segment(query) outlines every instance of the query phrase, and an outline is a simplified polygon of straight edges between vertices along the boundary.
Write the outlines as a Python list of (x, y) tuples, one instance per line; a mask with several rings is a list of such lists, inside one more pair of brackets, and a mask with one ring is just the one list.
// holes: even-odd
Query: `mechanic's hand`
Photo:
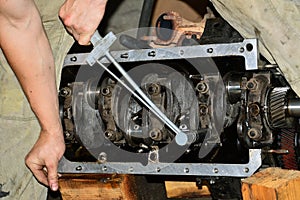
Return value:
[(41, 131), (40, 135), (37, 141), (31, 150), (25, 158), (25, 162), (27, 166), (32, 172), (38, 181), (43, 184), (50, 187), (53, 191), (58, 190), (58, 172), (57, 174), (58, 163), (62, 156), (65, 150), (65, 145), (63, 135), (61, 129), (54, 134), (51, 134), (45, 131)]
[(60, 17), (68, 30), (78, 42), (78, 43), (82, 45), (88, 45), (92, 36), (96, 30), (103, 17), (105, 10), (107, 0), (66, 0), (60, 9), (59, 14)]

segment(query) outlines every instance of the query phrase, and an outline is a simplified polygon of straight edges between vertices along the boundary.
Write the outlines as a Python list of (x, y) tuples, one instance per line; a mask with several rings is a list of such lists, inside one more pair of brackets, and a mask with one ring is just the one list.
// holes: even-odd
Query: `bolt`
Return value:
[(201, 93), (203, 93), (203, 94), (208, 92), (208, 87), (206, 83), (202, 81), (203, 82), (199, 82), (196, 86), (196, 90)]
[(157, 154), (155, 152), (151, 152), (149, 156), (149, 159), (152, 161), (156, 161), (157, 159)]
[(160, 85), (158, 84), (153, 83), (149, 85), (148, 89), (148, 93), (151, 95), (158, 95), (160, 93), (161, 89)]
[(75, 56), (74, 56), (69, 59), (73, 62), (76, 62), (77, 61), (77, 57)]
[(150, 138), (154, 140), (161, 140), (162, 139), (162, 135), (160, 130), (158, 129), (152, 129), (149, 133)]
[(219, 172), (218, 168), (214, 168), (213, 171), (214, 173), (218, 173)]
[(255, 90), (257, 86), (257, 84), (255, 80), (251, 80), (247, 82), (247, 86), (246, 87), (250, 90)]
[(252, 139), (260, 139), (262, 137), (261, 133), (258, 129), (254, 128), (252, 128), (248, 130), (248, 136)]
[(182, 124), (178, 127), (182, 130), (186, 130), (188, 128), (186, 124)]
[(258, 116), (260, 112), (260, 108), (257, 104), (253, 103), (254, 104), (250, 104), (249, 107), (249, 111), (252, 117), (254, 117)]
[(249, 134), (251, 137), (255, 137), (256, 136), (256, 132), (252, 130), (249, 132)]
[(102, 169), (102, 171), (107, 171), (107, 167), (105, 166), (103, 166)]
[(208, 48), (207, 51), (207, 53), (213, 53), (213, 48)]
[(116, 139), (116, 133), (115, 132), (111, 130), (107, 130), (107, 132), (106, 130), (104, 134), (105, 136), (105, 137), (111, 141), (117, 140)]
[(109, 108), (105, 108), (107, 109), (103, 110), (103, 113), (104, 117), (108, 117), (110, 113), (110, 109)]
[(69, 97), (71, 94), (71, 89), (69, 87), (65, 87), (61, 89), (59, 93), (61, 95), (59, 96), (65, 97)]
[(132, 166), (131, 168), (130, 166), (129, 171), (129, 172), (133, 172), (134, 171)]
[(245, 167), (247, 168), (244, 168), (244, 172), (247, 173), (249, 172), (249, 168)]
[(185, 173), (189, 173), (189, 168), (185, 168), (184, 171)]
[(150, 51), (148, 54), (149, 57), (155, 57), (156, 56), (156, 52), (154, 51)]
[(107, 161), (107, 154), (105, 152), (101, 152), (98, 157), (98, 161), (101, 163), (103, 163)]
[(66, 137), (69, 138), (71, 135), (72, 134), (68, 131), (66, 131), (64, 132)]
[(109, 87), (106, 87), (102, 88), (101, 93), (103, 96), (107, 96), (111, 94), (111, 87), (107, 86)]
[(139, 149), (138, 152), (139, 153), (143, 153), (145, 151), (143, 149)]
[(199, 108), (200, 115), (206, 115), (208, 112), (208, 107), (205, 105), (200, 105)]
[(77, 171), (81, 171), (82, 170), (82, 166), (78, 166), (74, 169)]

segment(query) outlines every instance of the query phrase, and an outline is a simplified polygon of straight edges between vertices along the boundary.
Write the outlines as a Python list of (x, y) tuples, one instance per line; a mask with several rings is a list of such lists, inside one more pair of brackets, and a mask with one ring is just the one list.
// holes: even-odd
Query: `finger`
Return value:
[(39, 182), (46, 186), (50, 186), (48, 184), (47, 176), (46, 176), (44, 171), (43, 169), (39, 169), (31, 168), (29, 167), (32, 172), (36, 178)]
[(78, 43), (81, 45), (90, 45), (91, 44), (90, 39), (91, 41), (91, 34), (80, 34), (79, 36)]
[(49, 164), (47, 168), (48, 172), (48, 182), (51, 189), (51, 190), (56, 191), (58, 190), (58, 180), (57, 165), (53, 164), (50, 165)]
[(38, 181), (46, 186), (48, 186), (47, 176), (46, 176), (44, 172), (43, 167), (39, 166), (41, 165), (35, 164), (35, 163), (31, 161), (30, 156), (27, 155), (25, 158), (25, 163), (28, 168), (33, 174), (34, 176)]

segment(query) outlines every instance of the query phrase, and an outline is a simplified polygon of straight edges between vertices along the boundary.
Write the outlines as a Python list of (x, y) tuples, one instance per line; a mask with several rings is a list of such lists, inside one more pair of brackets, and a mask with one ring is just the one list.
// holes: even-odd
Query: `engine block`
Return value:
[[(115, 51), (111, 52), (115, 59), (124, 66), (127, 71), (136, 81), (144, 92), (184, 133), (188, 135), (189, 141), (187, 145), (179, 146), (174, 141), (174, 133), (166, 127), (163, 123), (99, 66), (88, 66), (85, 61), (88, 54), (71, 54), (66, 57), (63, 73), (69, 78), (62, 77), (60, 94), (61, 114), (67, 146), (76, 146), (77, 150), (64, 157), (60, 164), (59, 172), (78, 173), (118, 173), (219, 176), (246, 177), (255, 172), (262, 164), (261, 152), (272, 145), (276, 137), (274, 129), (295, 127), (295, 119), (299, 116), (298, 101), (279, 72), (275, 67), (258, 66), (257, 43), (255, 39), (249, 39), (239, 43), (201, 45), (165, 48)], [(100, 61), (110, 67), (109, 62), (103, 57)], [(78, 156), (78, 149), (84, 149), (83, 156)], [(226, 155), (232, 151), (237, 155)]]

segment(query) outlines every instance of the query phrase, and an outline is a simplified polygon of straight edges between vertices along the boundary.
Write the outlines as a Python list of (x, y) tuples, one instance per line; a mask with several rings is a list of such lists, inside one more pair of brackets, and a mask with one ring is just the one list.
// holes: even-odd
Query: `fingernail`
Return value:
[(58, 184), (53, 183), (52, 185), (51, 183), (51, 190), (56, 191), (58, 190)]

